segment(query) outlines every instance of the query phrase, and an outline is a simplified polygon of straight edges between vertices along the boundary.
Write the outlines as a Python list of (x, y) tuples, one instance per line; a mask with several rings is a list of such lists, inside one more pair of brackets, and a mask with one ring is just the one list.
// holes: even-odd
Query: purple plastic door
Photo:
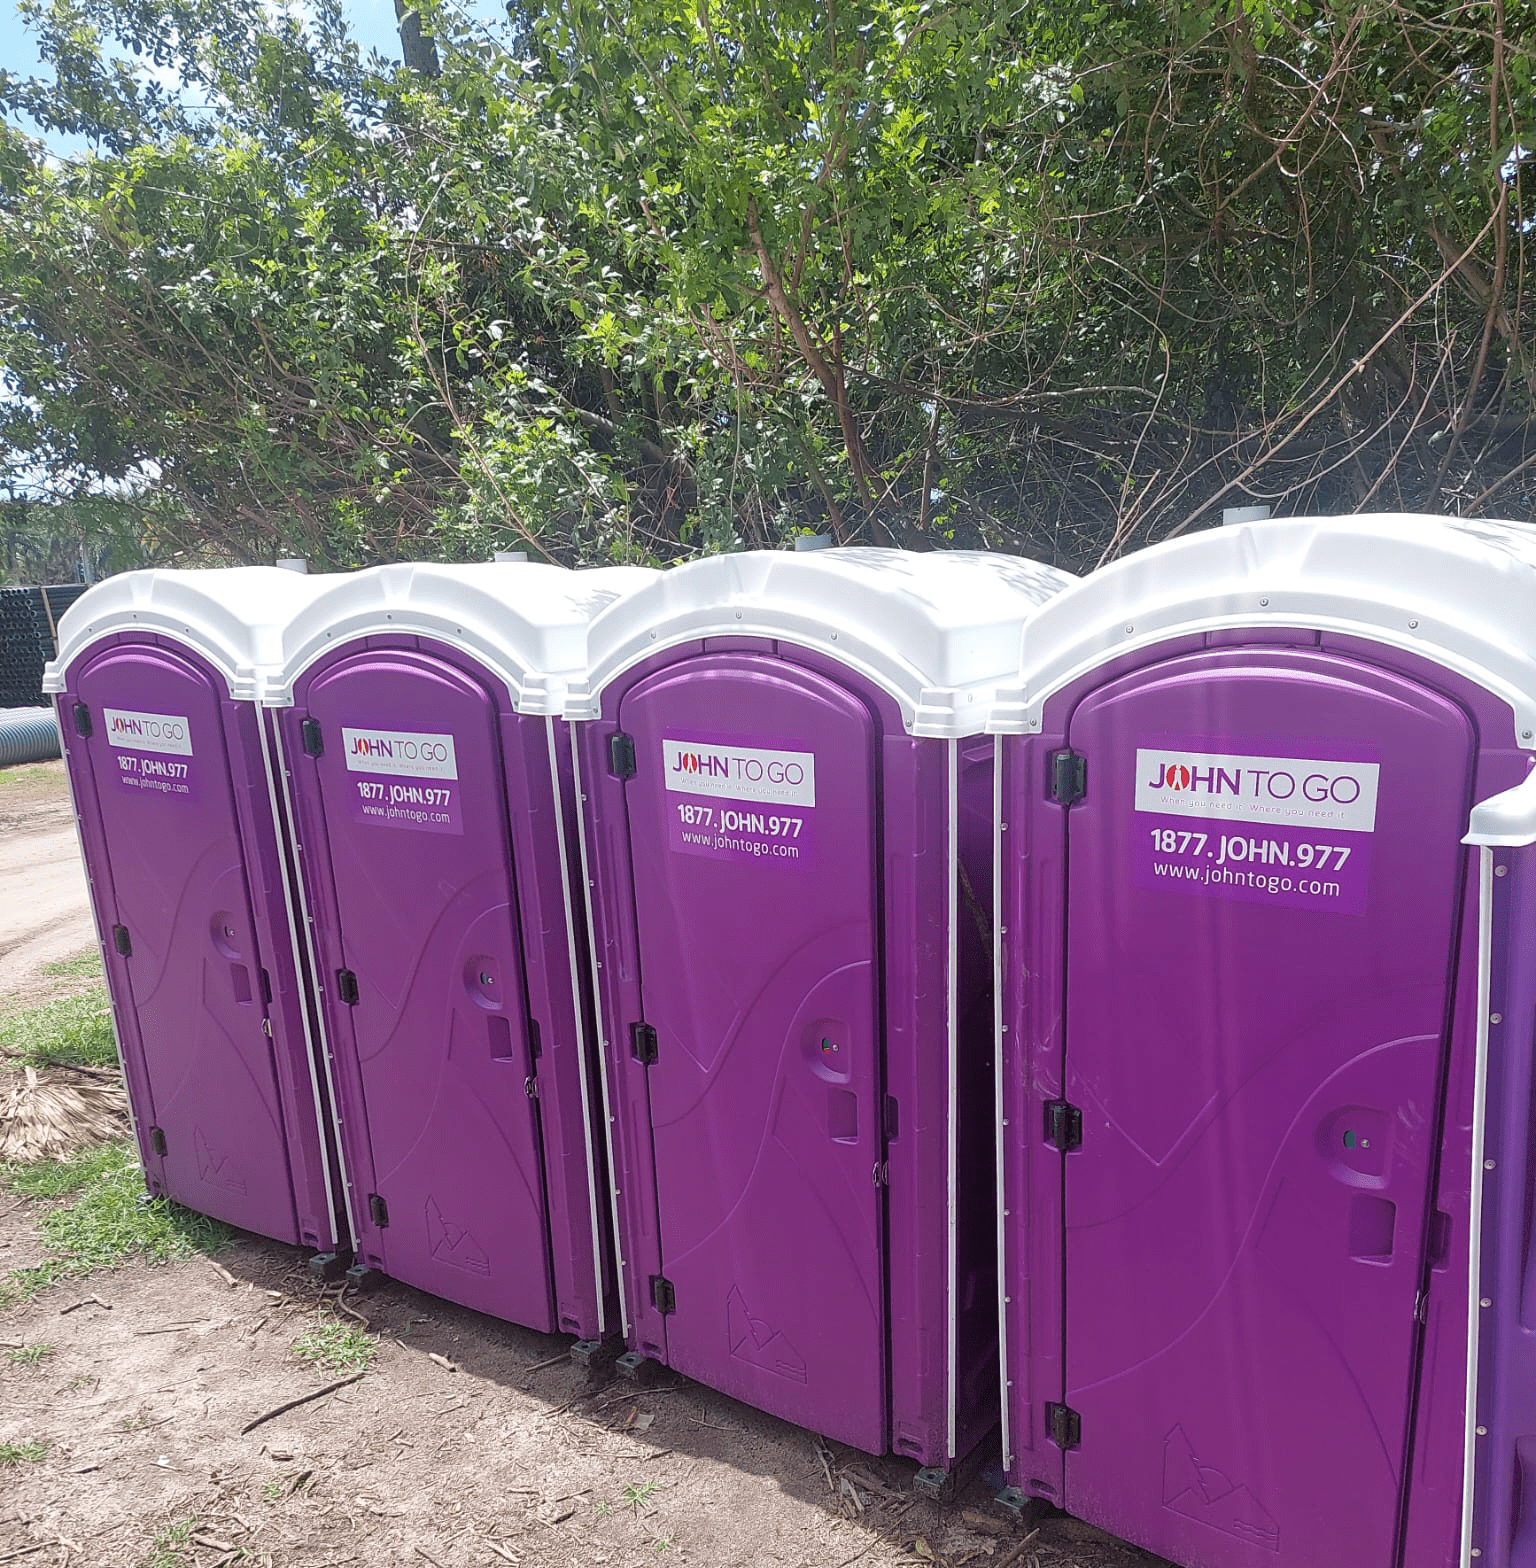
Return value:
[(1340, 658), (1296, 649), (1284, 654), (1205, 654), (1168, 662), (1109, 686), (1077, 707), (1068, 734), (1086, 760), (1087, 795), (1070, 810), (1066, 1098), (1083, 1110), (1082, 1148), (1065, 1156), (1067, 1408), (1080, 1418), (1080, 1445), (1066, 1454), (1066, 1508), (1185, 1565), (1390, 1568), (1417, 1351), (1416, 1305), (1430, 1227), (1426, 1222), (1471, 763), (1472, 731), (1460, 708), (1402, 679)]
[(333, 1021), (354, 1056), (340, 1076), (341, 1115), (354, 1140), (365, 1139), (372, 1186), (353, 1195), (365, 1245), (391, 1276), (498, 1317), (544, 1329), (553, 1328), (547, 1225), (536, 1109), (527, 1087), (536, 1071), (529, 1040), (496, 705), (478, 682), (440, 658), (405, 650), (358, 654), (327, 668), (309, 684), (303, 704), (324, 748), (314, 763), (340, 929), (322, 935), (330, 968), (349, 971), (350, 981), (328, 976)]
[(875, 723), (864, 705), (835, 683), (782, 661), (752, 654), (716, 654), (688, 660), (642, 682), (621, 702), (619, 724), (633, 739), (637, 771), (627, 787), (645, 1022), (655, 1031), (656, 1059), (648, 1071), (663, 1272), (676, 1300), (666, 1325), (670, 1365), (737, 1398), (872, 1452), (886, 1447), (884, 1304), (880, 1193), (873, 1178), (882, 1157), (876, 955), (877, 932)]
[(264, 1031), (263, 979), (221, 713), (222, 693), (206, 673), (168, 649), (120, 645), (93, 658), (81, 672), (74, 689), (92, 716), (88, 748), (115, 903), (115, 923), (125, 929), (129, 955), (110, 959), (124, 965), (134, 1012), (124, 1048), (141, 1050), (153, 1105), (135, 1107), (141, 1123), (152, 1116), (154, 1130), (141, 1128), (165, 1191), (190, 1207), (268, 1236), (298, 1240), (272, 1044)]

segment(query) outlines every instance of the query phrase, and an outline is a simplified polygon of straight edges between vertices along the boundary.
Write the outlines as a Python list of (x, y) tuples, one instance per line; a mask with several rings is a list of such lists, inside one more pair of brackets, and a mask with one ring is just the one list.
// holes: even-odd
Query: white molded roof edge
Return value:
[(1476, 804), (1470, 813), (1469, 830), (1462, 840), (1465, 844), (1493, 847), (1524, 847), (1536, 842), (1536, 772), (1532, 772), (1518, 785)]
[(42, 689), (53, 694), (63, 689), (70, 666), (95, 645), (112, 636), (134, 632), (164, 635), (203, 656), (223, 675), (232, 698), (255, 701), (261, 696), (266, 671), (281, 658), (281, 628), (319, 593), (330, 579), (273, 567), (138, 570), (115, 575), (90, 588), (59, 618), (58, 655), (46, 668)]
[(314, 661), (341, 644), (376, 634), (426, 635), (464, 650), (503, 680), (519, 713), (561, 716), (566, 709), (568, 687), (584, 685), (587, 625), (594, 615), (651, 583), (660, 573), (647, 568), (619, 567), (574, 571), (553, 564), (508, 562), (465, 565), (403, 562), (321, 579), (324, 589), (290, 619), (281, 632), (281, 651), (261, 696), (270, 707), (292, 704), (294, 683)]
[(597, 718), (604, 689), (630, 667), (666, 648), (705, 638), (729, 636), (772, 638), (822, 652), (865, 677), (897, 700), (910, 734), (954, 738), (985, 731), (999, 687), (1015, 677), (1020, 635), (1037, 608), (1075, 580), (1066, 573), (1022, 558), (961, 551), (925, 553), (855, 547), (807, 551), (757, 551), (708, 557), (673, 568), (594, 618), (588, 634), (588, 684), (583, 692), (572, 690), (567, 718)]
[(1150, 547), (1085, 577), (1042, 608), (1022, 629), (1018, 674), (998, 705), (989, 727), (998, 734), (1038, 731), (1050, 696), (1109, 660), (1173, 637), (1232, 628), (1302, 627), (1371, 639), (1420, 654), (1487, 688), (1510, 705), (1520, 745), (1536, 745), (1536, 530), (1526, 524), (1473, 521), (1408, 514), (1371, 514), (1333, 518), (1278, 519), (1219, 528)]

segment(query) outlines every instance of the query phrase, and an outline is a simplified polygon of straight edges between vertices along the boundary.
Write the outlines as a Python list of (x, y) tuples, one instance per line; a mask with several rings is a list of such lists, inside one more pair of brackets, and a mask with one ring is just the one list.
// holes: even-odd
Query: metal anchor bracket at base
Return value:
[(660, 1371), (660, 1363), (638, 1351), (630, 1351), (618, 1357), (615, 1363), (615, 1370), (620, 1376), (643, 1386), (653, 1383)]
[(950, 1502), (955, 1494), (955, 1477), (954, 1472), (931, 1466), (918, 1469), (913, 1477), (913, 1490), (927, 1495), (941, 1502)]

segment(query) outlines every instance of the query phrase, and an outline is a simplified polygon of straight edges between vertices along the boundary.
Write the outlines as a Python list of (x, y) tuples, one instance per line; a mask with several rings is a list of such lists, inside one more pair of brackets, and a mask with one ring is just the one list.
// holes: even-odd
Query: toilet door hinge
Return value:
[(659, 1057), (659, 1047), (657, 1033), (654, 1027), (644, 1022), (638, 1022), (630, 1026), (632, 1053), (636, 1060), (647, 1066), (655, 1064)]
[(1045, 1139), (1060, 1152), (1066, 1153), (1081, 1149), (1083, 1138), (1083, 1115), (1081, 1109), (1062, 1098), (1045, 1103), (1044, 1107), (1045, 1123)]
[(312, 717), (306, 717), (300, 722), (301, 741), (303, 750), (307, 755), (319, 758), (324, 752), (323, 730), (320, 722)]
[(156, 1125), (149, 1128), (148, 1138), (151, 1149), (155, 1155), (163, 1157), (167, 1151), (167, 1142), (163, 1130)]
[(635, 744), (632, 736), (622, 731), (615, 731), (609, 738), (609, 768), (612, 775), (621, 780), (626, 780), (634, 776), (637, 770)]
[(132, 953), (131, 939), (127, 927), (118, 923), (112, 927), (113, 944), (116, 950), (121, 956), (130, 957)]
[(1081, 1418), (1079, 1413), (1062, 1403), (1046, 1403), (1046, 1418), (1051, 1439), (1060, 1449), (1069, 1450), (1081, 1445)]
[(676, 1310), (676, 1297), (674, 1285), (662, 1275), (651, 1276), (650, 1285), (650, 1292), (653, 1305), (661, 1315), (672, 1315)]
[(346, 1005), (355, 1006), (359, 999), (359, 989), (356, 975), (352, 970), (343, 968), (337, 971), (337, 992), (339, 1000)]
[(368, 1195), (368, 1208), (370, 1217), (374, 1225), (379, 1228), (387, 1228), (389, 1224), (389, 1214), (386, 1201), (378, 1193)]
[(1053, 754), (1050, 760), (1051, 768), (1051, 798), (1059, 804), (1070, 805), (1083, 798), (1086, 792), (1086, 756), (1067, 749)]
[(82, 702), (76, 702), (73, 707), (73, 722), (77, 733), (84, 738), (89, 738), (93, 732), (92, 718), (88, 706)]

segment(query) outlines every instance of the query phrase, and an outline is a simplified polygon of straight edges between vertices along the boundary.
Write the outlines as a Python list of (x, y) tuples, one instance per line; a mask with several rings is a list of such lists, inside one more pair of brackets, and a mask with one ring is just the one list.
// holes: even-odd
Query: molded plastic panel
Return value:
[[(99, 653), (81, 669), (74, 688), (91, 713), (89, 800), (82, 789), (81, 809), (97, 813), (109, 866), (94, 868), (99, 904), (115, 906), (108, 923), (125, 928), (131, 953), (125, 957), (108, 932), (109, 961), (127, 981), (115, 990), (131, 998), (132, 1020), (123, 1033), (125, 1050), (139, 1052), (150, 1103), (134, 1105), (152, 1183), (190, 1208), (276, 1239), (299, 1241), (272, 1042), (264, 1032), (263, 957), (258, 945), (221, 710), (222, 691), (191, 662), (164, 648), (122, 646)], [(159, 1157), (149, 1143), (152, 1125), (164, 1135), (165, 1154)]]
[[(333, 1052), (338, 1056), (337, 1094), (363, 1254), (397, 1279), (502, 1318), (547, 1330), (554, 1328), (546, 1209), (526, 1004), (496, 706), (486, 691), (466, 674), (427, 654), (389, 650), (346, 657), (300, 685), (301, 708), (285, 715), (285, 749), (311, 824), (322, 821), (329, 872), (337, 924), (322, 915), (318, 934)], [(301, 730), (306, 719), (318, 723), (322, 754), (306, 756)], [(338, 994), (337, 971), (355, 974), (357, 1003), (348, 1006)], [(386, 1225), (369, 1208), (373, 1194), (383, 1200)]]
[(1091, 694), (1073, 714), (1069, 743), (1087, 758), (1087, 797), (1070, 809), (1066, 1096), (1084, 1110), (1083, 1148), (1066, 1156), (1066, 1401), (1082, 1418), (1082, 1445), (1066, 1454), (1067, 1509), (1186, 1565), (1391, 1564), (1418, 1340), (1416, 1320), (1459, 898), (1474, 735), (1460, 708), (1398, 677), (1332, 656), (1291, 656), (1202, 655), (1162, 663)]
[(671, 1366), (730, 1395), (873, 1453), (887, 1446), (886, 1346), (880, 1189), (875, 1180), (883, 1149), (877, 987), (876, 723), (866, 706), (832, 681), (779, 660), (751, 654), (712, 654), (674, 665), (638, 684), (620, 704), (620, 725), (633, 738), (636, 770), (626, 788), (645, 1022), (656, 1030), (657, 1059), (647, 1072), (661, 1256), (677, 1305), (666, 1321), (666, 1358)]

